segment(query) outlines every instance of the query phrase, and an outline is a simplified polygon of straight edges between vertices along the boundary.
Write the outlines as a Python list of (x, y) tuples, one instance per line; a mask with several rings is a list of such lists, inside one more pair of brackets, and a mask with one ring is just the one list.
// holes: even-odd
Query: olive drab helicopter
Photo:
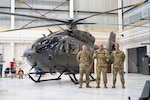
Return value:
[[(75, 75), (75, 74), (79, 73), (79, 68), (76, 58), (77, 53), (81, 50), (83, 44), (86, 44), (91, 53), (94, 52), (94, 47), (95, 49), (94, 43), (95, 39), (90, 33), (82, 31), (75, 29), (70, 30), (66, 29), (66, 30), (55, 32), (52, 34), (50, 34), (47, 36), (42, 37), (35, 42), (32, 46), (31, 49), (26, 50), (23, 56), (27, 58), (28, 61), (32, 67), (39, 71), (38, 74), (42, 75), (44, 73), (53, 73), (58, 72), (61, 74), (55, 79), (49, 79), (51, 80), (55, 80), (60, 79), (61, 75), (64, 74), (68, 74), (73, 83), (78, 83), (77, 79)], [(34, 80), (33, 78), (30, 74), (36, 74), (34, 73), (29, 73), (29, 77), (30, 76), (33, 81), (38, 82), (43, 81), (47, 81), (45, 80), (40, 80), (41, 75), (38, 80)], [(93, 79), (94, 79), (92, 76), (90, 77)]]
[[(136, 4), (128, 6), (115, 9), (101, 13), (98, 13), (84, 18), (78, 19), (74, 19), (64, 20), (56, 19), (41, 17), (34, 16), (21, 14), (5, 12), (0, 12), (0, 14), (4, 14), (11, 15), (27, 17), (41, 19), (49, 21), (54, 21), (60, 23), (55, 24), (32, 27), (29, 28), (45, 27), (48, 26), (65, 25), (69, 27), (67, 29), (63, 29), (59, 31), (53, 32), (50, 31), (50, 35), (44, 36), (38, 39), (32, 44), (31, 48), (26, 50), (23, 55), (27, 59), (28, 63), (32, 66), (28, 74), (31, 79), (35, 82), (38, 82), (52, 80), (57, 80), (61, 79), (62, 74), (68, 75), (73, 83), (78, 83), (76, 76), (79, 72), (79, 66), (77, 61), (76, 60), (76, 56), (78, 52), (82, 49), (83, 44), (87, 45), (88, 50), (93, 54), (94, 50), (98, 47), (94, 45), (95, 39), (96, 38), (89, 33), (90, 32), (82, 31), (77, 29), (77, 25), (88, 24), (96, 24), (94, 23), (83, 23), (82, 21), (87, 19), (98, 15), (107, 13), (125, 8), (138, 6), (148, 1), (146, 0), (146, 1)], [(43, 73), (55, 73), (57, 72), (61, 73), (59, 74), (57, 78), (51, 79), (41, 79)], [(115, 41), (115, 34), (111, 33), (110, 37), (109, 46), (109, 47), (110, 52)], [(39, 76), (37, 80), (30, 74), (37, 74), (38, 72)], [(92, 80), (96, 80), (91, 76), (93, 75), (90, 75)], [(31, 72), (34, 68), (36, 72)], [(27, 28), (21, 28), (21, 31), (23, 29), (29, 29)], [(16, 30), (20, 30), (20, 29), (13, 29)]]

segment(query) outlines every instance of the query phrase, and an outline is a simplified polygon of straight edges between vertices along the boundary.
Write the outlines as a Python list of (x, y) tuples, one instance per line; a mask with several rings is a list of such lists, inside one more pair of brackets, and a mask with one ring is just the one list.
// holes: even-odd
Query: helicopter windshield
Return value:
[(51, 41), (48, 42), (50, 42), (49, 45), (50, 50), (51, 49), (55, 49), (55, 48), (61, 39), (61, 37), (53, 37)]
[(55, 49), (55, 48), (61, 39), (62, 38), (58, 36), (56, 37), (46, 38), (48, 37), (41, 39), (43, 40), (38, 41), (35, 45), (35, 50), (38, 51), (43, 51), (51, 49)]

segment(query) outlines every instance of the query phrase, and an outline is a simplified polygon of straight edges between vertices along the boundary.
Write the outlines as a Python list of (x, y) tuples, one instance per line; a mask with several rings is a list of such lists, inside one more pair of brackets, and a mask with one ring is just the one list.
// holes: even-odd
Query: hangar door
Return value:
[(128, 50), (128, 72), (131, 73), (143, 73), (143, 65), (142, 58), (146, 55), (147, 51), (146, 50), (146, 46), (142, 47), (135, 48), (129, 49)]

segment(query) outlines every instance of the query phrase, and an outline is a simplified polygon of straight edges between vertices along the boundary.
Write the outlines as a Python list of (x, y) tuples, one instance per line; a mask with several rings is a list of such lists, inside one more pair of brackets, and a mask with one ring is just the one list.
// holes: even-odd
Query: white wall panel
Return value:
[(3, 44), (3, 51), (4, 49), (3, 53), (4, 57), (3, 55), (3, 61), (4, 59), (5, 63), (3, 63), (3, 73), (4, 71), (7, 67), (10, 67), (10, 62), (12, 62), (14, 57), (13, 48), (14, 50), (13, 45), (12, 47), (10, 43), (8, 44)]
[(14, 50), (14, 56), (16, 61), (16, 65), (17, 69), (20, 68), (22, 68), (26, 74), (30, 69), (32, 67), (28, 64), (27, 64), (26, 60), (23, 56), (23, 55), (26, 49), (27, 51), (28, 47), (32, 44), (26, 43), (15, 43)]
[(91, 32), (91, 33), (95, 38), (95, 45), (98, 45), (99, 43), (103, 43), (105, 48), (106, 46), (107, 45), (110, 33), (104, 32)]
[(27, 49), (28, 45), (31, 45), (29, 44), (19, 43), (15, 43), (14, 50), (15, 56), (15, 60), (19, 60), (23, 61), (23, 54), (26, 49)]
[(1, 0), (0, 5), (1, 6), (10, 6), (11, 2), (10, 4), (11, 0)]
[(117, 1), (119, 0), (76, 0), (75, 3), (76, 7), (77, 6), (76, 10), (89, 11), (97, 11), (102, 12), (116, 8), (117, 8)]

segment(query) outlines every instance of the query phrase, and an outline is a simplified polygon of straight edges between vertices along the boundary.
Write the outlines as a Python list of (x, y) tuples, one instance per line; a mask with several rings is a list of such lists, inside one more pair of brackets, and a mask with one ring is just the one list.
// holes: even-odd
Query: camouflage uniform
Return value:
[(80, 79), (79, 80), (80, 88), (82, 88), (83, 76), (85, 73), (86, 77), (86, 86), (89, 87), (89, 83), (90, 81), (89, 77), (90, 71), (90, 67), (91, 55), (89, 51), (87, 49), (85, 52), (81, 51), (78, 53), (76, 58), (79, 63), (79, 67)]
[(119, 71), (120, 79), (122, 84), (122, 88), (126, 88), (124, 86), (125, 82), (124, 77), (124, 64), (125, 56), (124, 52), (119, 50), (120, 51), (116, 51), (116, 50), (112, 52), (111, 57), (112, 62), (113, 66), (113, 84), (112, 88), (115, 88), (115, 86), (117, 74)]
[(99, 84), (100, 84), (101, 73), (102, 71), (103, 77), (104, 87), (107, 88), (107, 84), (106, 86), (107, 82), (107, 74), (108, 60), (110, 58), (110, 54), (109, 54), (108, 50), (104, 49), (100, 50), (98, 49), (93, 53), (97, 55), (94, 57), (97, 61), (97, 63), (96, 67), (97, 65), (96, 70), (97, 76), (96, 81), (97, 85), (96, 88), (100, 88)]

